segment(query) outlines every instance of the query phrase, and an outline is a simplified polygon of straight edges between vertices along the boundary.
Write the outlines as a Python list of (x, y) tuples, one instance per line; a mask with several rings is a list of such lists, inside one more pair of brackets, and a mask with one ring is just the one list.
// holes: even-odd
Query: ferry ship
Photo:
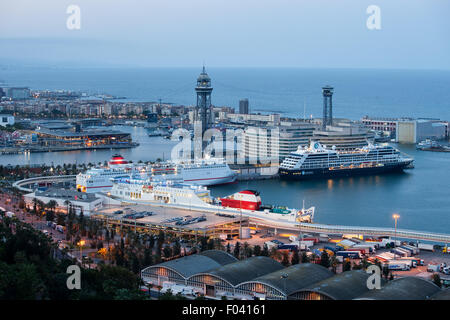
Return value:
[(435, 148), (440, 146), (436, 141), (429, 139), (427, 139), (422, 141), (418, 143), (417, 142), (416, 149), (431, 148)]
[(158, 182), (139, 179), (125, 178), (113, 179), (113, 186), (109, 194), (112, 199), (121, 200), (132, 203), (163, 204), (173, 207), (180, 208), (187, 208), (191, 210), (209, 211), (213, 213), (224, 215), (231, 215), (240, 214), (265, 220), (269, 219), (278, 222), (287, 222), (291, 223), (302, 222), (307, 222), (311, 223), (314, 217), (315, 207), (298, 209), (293, 209), (268, 205), (262, 206), (259, 192), (252, 190), (244, 190), (227, 197), (221, 198), (212, 198), (208, 189), (204, 186), (183, 184), (171, 180)]
[(130, 177), (159, 181), (170, 180), (176, 180), (183, 183), (202, 185), (208, 185), (224, 184), (234, 182), (237, 176), (235, 172), (231, 170), (224, 160), (215, 158), (198, 160), (189, 162), (176, 161), (172, 161), (150, 165), (131, 164), (119, 155), (114, 155), (109, 162), (107, 167), (95, 167), (77, 175), (76, 180), (76, 189), (82, 192), (108, 192), (113, 186), (111, 179)]
[(424, 151), (428, 151), (445, 152), (450, 152), (450, 147), (442, 145), (435, 141), (430, 139), (426, 139), (426, 140), (420, 142), (416, 145), (416, 149)]
[(370, 144), (362, 148), (344, 152), (337, 152), (334, 148), (328, 149), (320, 144), (319, 142), (311, 141), (309, 147), (299, 147), (297, 151), (293, 152), (287, 157), (283, 161), (280, 165), (279, 172), (281, 178), (298, 180), (312, 178), (329, 178), (345, 176), (372, 174), (377, 174), (391, 172), (399, 172), (406, 168), (412, 168), (414, 160), (406, 155), (401, 154), (399, 150), (387, 145), (376, 145)]

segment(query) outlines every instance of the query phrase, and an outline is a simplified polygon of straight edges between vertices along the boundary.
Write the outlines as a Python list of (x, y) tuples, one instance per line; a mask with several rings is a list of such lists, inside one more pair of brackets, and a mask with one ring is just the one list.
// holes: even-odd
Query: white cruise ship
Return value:
[(113, 186), (109, 195), (114, 198), (139, 202), (155, 202), (168, 203), (180, 205), (188, 205), (204, 207), (208, 207), (212, 200), (210, 196), (210, 191), (204, 186), (179, 183), (172, 180), (162, 181), (157, 182), (149, 180), (126, 178), (120, 178), (112, 180)]
[(294, 224), (298, 222), (312, 222), (314, 215), (315, 207), (298, 209), (292, 209), (285, 207), (276, 207), (269, 205), (262, 206), (258, 191), (248, 190), (244, 190), (224, 198), (212, 198), (208, 189), (204, 186), (183, 184), (171, 180), (157, 182), (148, 180), (127, 178), (119, 178), (113, 180), (113, 186), (108, 196), (113, 199), (136, 203), (159, 203), (164, 204), (170, 207), (184, 208), (192, 210), (201, 210), (228, 215), (242, 214), (251, 217), (280, 222), (286, 222)]
[(198, 160), (190, 162), (167, 162), (150, 165), (137, 165), (128, 163), (124, 158), (119, 155), (114, 155), (110, 161), (108, 167), (98, 167), (92, 168), (83, 173), (78, 174), (76, 178), (76, 186), (77, 190), (88, 193), (97, 192), (105, 192), (110, 191), (113, 185), (111, 180), (123, 177), (136, 177), (139, 179), (159, 181), (170, 180), (175, 180), (182, 183), (196, 185), (206, 185), (204, 186), (230, 183), (235, 181), (237, 176), (235, 172), (231, 170), (224, 160), (215, 158)]
[(377, 174), (389, 172), (400, 172), (406, 168), (411, 168), (414, 160), (411, 158), (402, 154), (399, 150), (387, 145), (376, 145), (370, 144), (365, 147), (345, 152), (338, 152), (334, 148), (328, 149), (323, 146), (318, 142), (312, 141), (309, 147), (302, 148), (301, 145), (297, 151), (291, 153), (280, 165), (279, 172), (281, 178), (297, 180), (311, 178), (329, 178), (345, 176), (372, 174)]

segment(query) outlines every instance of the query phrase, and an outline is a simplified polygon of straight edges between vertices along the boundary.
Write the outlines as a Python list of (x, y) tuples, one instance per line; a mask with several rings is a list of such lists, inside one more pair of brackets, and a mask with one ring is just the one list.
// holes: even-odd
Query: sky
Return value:
[[(49, 65), (73, 67), (197, 67), (204, 62), (209, 66), (218, 67), (295, 67), (318, 68), (393, 68), (450, 70), (450, 1), (444, 0), (156, 0), (149, 1), (140, 0), (1, 0), (0, 5), (0, 64), (35, 65)], [(381, 30), (369, 30), (365, 24), (370, 15), (366, 11), (371, 4), (380, 7)], [(80, 9), (80, 30), (69, 30), (65, 24), (69, 16), (66, 12), (69, 5), (77, 5)]]

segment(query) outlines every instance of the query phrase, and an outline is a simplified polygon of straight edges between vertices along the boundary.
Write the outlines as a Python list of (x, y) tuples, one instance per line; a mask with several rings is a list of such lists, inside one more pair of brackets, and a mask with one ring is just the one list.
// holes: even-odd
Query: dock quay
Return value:
[[(260, 213), (248, 210), (242, 210), (242, 217), (248, 219), (245, 221), (247, 225), (251, 225), (273, 229), (276, 233), (278, 229), (300, 233), (305, 232), (316, 234), (338, 235), (349, 234), (361, 235), (367, 237), (380, 237), (384, 236), (402, 239), (427, 241), (445, 244), (450, 243), (450, 234), (445, 234), (422, 231), (399, 229), (379, 227), (352, 226), (294, 222), (272, 219), (268, 217), (262, 217)], [(163, 203), (151, 203), (139, 204), (127, 202), (122, 204), (122, 206), (133, 206), (133, 211), (136, 204), (140, 208), (146, 207), (148, 211), (156, 208), (171, 208), (163, 212), (170, 212), (173, 210), (182, 212), (188, 215), (193, 212), (204, 214), (207, 220), (217, 216), (217, 214), (232, 215), (239, 219), (240, 214), (229, 208), (220, 207), (210, 208), (203, 208), (192, 206), (188, 207), (179, 205)], [(140, 222), (146, 223), (144, 219), (136, 219)], [(215, 234), (213, 230), (208, 230), (209, 233)], [(114, 210), (118, 210), (119, 206), (115, 206)]]
[(270, 164), (264, 165), (258, 164), (260, 165), (242, 164), (229, 164), (230, 168), (237, 173), (237, 181), (259, 180), (274, 179), (279, 178), (278, 171), (278, 165), (274, 165)]
[[(297, 232), (306, 232), (316, 234), (327, 234), (331, 235), (354, 234), (366, 236), (370, 237), (374, 236), (379, 237), (383, 236), (400, 238), (414, 240), (421, 240), (439, 243), (450, 243), (450, 234), (445, 234), (414, 230), (399, 229), (395, 232), (394, 228), (355, 226), (332, 225), (313, 223), (304, 223), (283, 221), (261, 217), (261, 213), (257, 213), (247, 210), (242, 210), (242, 216), (248, 219), (248, 223), (251, 225), (261, 226), (274, 229), (287, 230)], [(236, 215), (236, 212), (228, 208), (220, 207), (214, 207), (210, 208), (190, 206), (188, 207), (180, 205), (163, 203), (137, 203), (125, 202), (105, 197), (105, 208), (112, 206), (117, 210), (125, 206), (132, 206), (134, 211), (135, 208), (146, 208), (146, 210), (155, 210), (155, 208), (165, 208), (165, 213), (182, 211), (186, 215), (196, 212), (199, 214), (206, 214), (208, 219), (219, 214)], [(15, 182), (13, 186), (24, 192), (32, 192), (38, 184), (73, 183), (76, 176), (71, 176), (49, 176), (30, 178)], [(136, 223), (141, 224), (143, 223), (142, 227), (146, 227), (146, 220), (138, 219)], [(206, 233), (211, 233), (211, 226), (207, 227), (205, 223)], [(97, 215), (103, 215), (104, 209), (100, 209)], [(229, 223), (231, 218), (223, 218)], [(154, 224), (160, 225), (156, 220)], [(107, 204), (108, 200), (111, 203)]]
[(132, 142), (128, 144), (107, 144), (103, 145), (83, 146), (42, 146), (20, 147), (6, 148), (0, 149), (0, 154), (16, 154), (31, 153), (54, 152), (76, 151), (85, 150), (93, 150), (116, 149), (125, 149), (137, 147), (139, 146), (139, 143)]
[(0, 149), (0, 154), (2, 155), (19, 154), (23, 154), (24, 152), (24, 150), (20, 148), (14, 147), (5, 147)]
[[(111, 206), (103, 208), (96, 213), (89, 216), (93, 219), (103, 221), (106, 225), (120, 229), (125, 227), (136, 231), (142, 232), (157, 231), (162, 230), (180, 235), (197, 236), (206, 236), (217, 237), (221, 234), (237, 235), (239, 232), (240, 224), (248, 224), (248, 217), (230, 216), (208, 215), (207, 220), (187, 225), (178, 225), (166, 221), (171, 219), (192, 218), (203, 216), (202, 211), (192, 211), (187, 209), (175, 208), (168, 210), (168, 206), (159, 206), (155, 205), (150, 207), (147, 205), (128, 205), (124, 207)], [(146, 211), (153, 214), (140, 219), (128, 219), (123, 217), (131, 211), (139, 212)], [(114, 214), (119, 210), (124, 213), (119, 214)]]

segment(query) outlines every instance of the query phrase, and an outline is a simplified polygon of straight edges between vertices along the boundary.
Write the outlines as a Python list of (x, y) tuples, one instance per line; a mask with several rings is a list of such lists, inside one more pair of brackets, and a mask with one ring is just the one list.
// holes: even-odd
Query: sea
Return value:
[[(339, 118), (360, 119), (364, 116), (428, 118), (450, 120), (450, 71), (428, 70), (319, 69), (283, 68), (206, 68), (213, 85), (212, 101), (215, 106), (230, 106), (238, 109), (239, 99), (248, 98), (251, 112), (268, 113), (276, 112), (284, 116), (303, 118), (320, 117), (322, 110), (321, 88), (326, 85), (334, 86), (333, 105), (333, 116)], [(415, 168), (400, 174), (392, 174), (322, 180), (303, 181), (259, 180), (212, 187), (212, 196), (224, 196), (247, 188), (260, 191), (263, 203), (301, 208), (304, 200), (306, 207), (316, 206), (315, 222), (321, 223), (366, 226), (394, 227), (393, 213), (399, 213), (398, 228), (450, 233), (450, 153), (417, 151), (413, 145), (392, 144), (415, 159)], [(106, 68), (22, 67), (0, 67), (0, 85), (17, 86), (27, 86), (32, 89), (69, 90), (86, 92), (90, 94), (108, 94), (124, 98), (119, 101), (134, 101), (145, 102), (161, 100), (166, 103), (194, 105), (196, 100), (194, 88), (201, 68)], [(98, 163), (108, 159), (113, 153), (121, 153), (125, 158), (135, 161), (153, 161), (157, 159), (168, 159), (175, 142), (159, 137), (148, 137), (144, 128), (136, 126), (118, 126), (114, 129), (130, 132), (134, 140), (140, 143), (139, 147), (133, 149), (47, 153), (37, 153), (25, 155), (0, 155), (0, 164)]]

